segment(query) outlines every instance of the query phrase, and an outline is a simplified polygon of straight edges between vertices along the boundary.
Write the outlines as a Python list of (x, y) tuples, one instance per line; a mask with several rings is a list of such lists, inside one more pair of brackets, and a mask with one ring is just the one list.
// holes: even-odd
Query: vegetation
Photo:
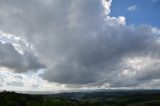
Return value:
[(0, 106), (160, 106), (160, 92), (150, 92), (152, 93), (138, 92), (120, 92), (101, 92), (83, 93), (66, 93), (47, 95), (34, 95), (24, 94), (12, 92), (2, 91), (4, 92), (0, 92)]

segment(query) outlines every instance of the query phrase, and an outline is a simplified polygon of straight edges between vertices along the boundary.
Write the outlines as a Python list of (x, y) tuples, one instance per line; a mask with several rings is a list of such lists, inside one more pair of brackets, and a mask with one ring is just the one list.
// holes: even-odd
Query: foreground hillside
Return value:
[(11, 92), (4, 91), (0, 93), (0, 106), (160, 106), (160, 91), (158, 90), (141, 90), (139, 91), (109, 91), (89, 92), (81, 92), (67, 93), (53, 94), (47, 95), (49, 94), (41, 95), (35, 95), (23, 94), (19, 93)]

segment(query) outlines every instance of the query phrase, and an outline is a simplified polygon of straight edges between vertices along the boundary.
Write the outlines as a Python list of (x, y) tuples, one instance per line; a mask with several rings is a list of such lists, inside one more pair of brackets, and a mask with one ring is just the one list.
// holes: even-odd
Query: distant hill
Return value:
[(103, 91), (81, 92), (64, 93), (52, 94), (39, 94), (35, 95), (18, 93), (14, 92), (10, 92), (6, 91), (0, 92), (0, 106), (160, 106), (160, 90), (111, 90), (107, 91), (103, 90)]

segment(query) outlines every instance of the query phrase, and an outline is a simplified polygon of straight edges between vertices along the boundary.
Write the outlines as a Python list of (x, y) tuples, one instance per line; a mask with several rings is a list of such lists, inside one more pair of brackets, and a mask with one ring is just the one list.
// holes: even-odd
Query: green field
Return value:
[(160, 95), (159, 91), (155, 92), (150, 91), (150, 93), (146, 93), (142, 91), (139, 92), (135, 91), (130, 92), (132, 91), (123, 92), (119, 91), (120, 92), (98, 92), (84, 93), (78, 92), (80, 93), (70, 93), (52, 94), (34, 95), (24, 94), (19, 93), (11, 92), (4, 91), (0, 93), (0, 106), (160, 106)]

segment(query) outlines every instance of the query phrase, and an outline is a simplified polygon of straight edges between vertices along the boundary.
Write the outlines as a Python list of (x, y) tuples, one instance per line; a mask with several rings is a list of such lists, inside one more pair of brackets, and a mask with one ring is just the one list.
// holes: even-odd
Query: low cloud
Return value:
[(33, 70), (31, 71), (36, 70), (42, 68), (46, 67), (45, 66), (38, 62), (37, 58), (33, 55), (27, 52), (24, 52), (24, 54), (20, 54), (14, 47), (12, 44), (8, 43), (0, 43), (0, 68), (10, 68), (7, 70), (11, 70), (17, 72), (26, 72), (24, 71)]

